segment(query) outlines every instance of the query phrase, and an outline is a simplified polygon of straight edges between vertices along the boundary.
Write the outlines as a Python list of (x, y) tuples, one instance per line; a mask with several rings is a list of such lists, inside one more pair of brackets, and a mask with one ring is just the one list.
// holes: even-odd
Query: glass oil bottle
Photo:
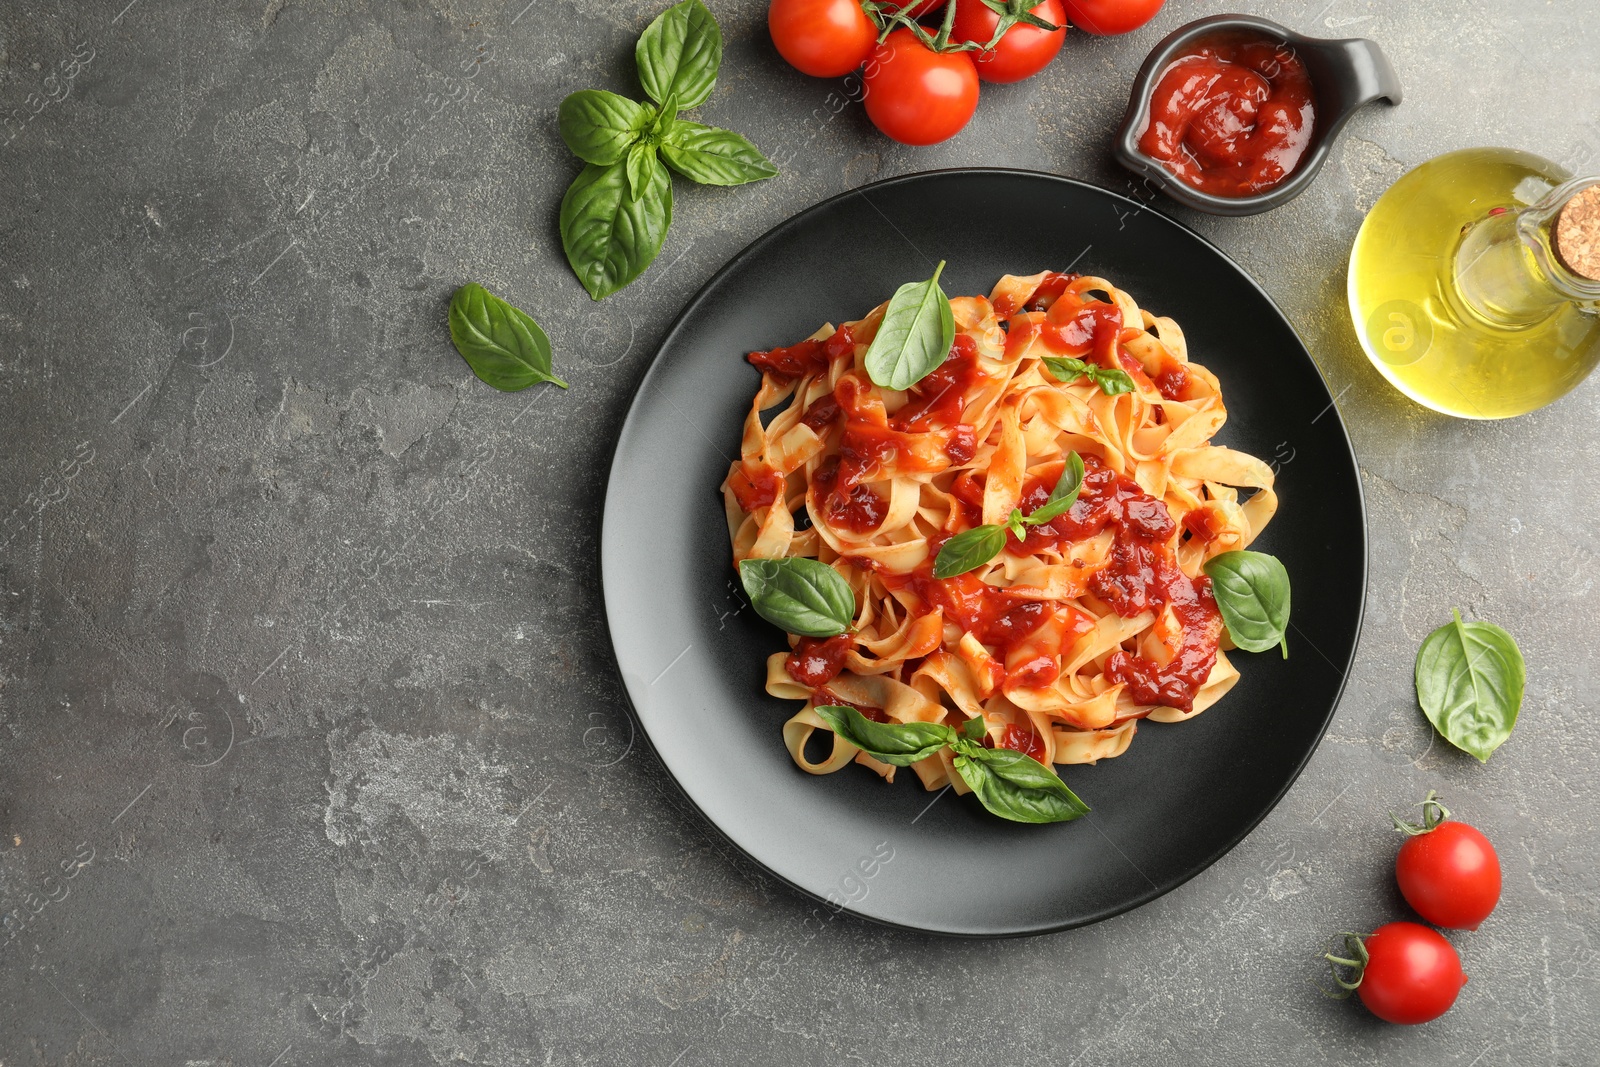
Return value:
[(1428, 407), (1460, 418), (1490, 419), (1516, 416), (1546, 405), (1573, 389), (1600, 360), (1600, 177), (1574, 179), (1558, 166), (1528, 153), (1503, 149), (1471, 149), (1442, 155), (1409, 171), (1377, 201), (1358, 233), (1349, 263), (1348, 300), (1355, 327), (1370, 361), (1403, 393)]

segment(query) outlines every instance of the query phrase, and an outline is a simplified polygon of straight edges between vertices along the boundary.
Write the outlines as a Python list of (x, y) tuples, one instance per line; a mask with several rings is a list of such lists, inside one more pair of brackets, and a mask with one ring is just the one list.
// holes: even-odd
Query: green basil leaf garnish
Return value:
[(639, 275), (659, 253), (672, 216), (671, 180), (665, 167), (654, 159), (649, 183), (638, 198), (630, 197), (625, 161), (603, 167), (590, 163), (575, 179), (562, 200), (559, 229), (569, 263), (595, 301), (621, 289)]
[(1078, 498), (1084, 476), (1084, 467), (1081, 457), (1075, 452), (1069, 452), (1066, 467), (1047, 501), (1026, 518), (1015, 507), (1004, 523), (978, 526), (956, 535), (943, 544), (935, 560), (932, 577), (939, 579), (954, 577), (971, 571), (989, 562), (1003, 549), (1008, 530), (1021, 542), (1026, 536), (1025, 527), (1040, 525), (1066, 512)]
[(653, 145), (642, 143), (634, 145), (629, 149), (625, 164), (629, 198), (633, 201), (638, 201), (648, 190), (655, 176), (655, 172), (658, 165), (657, 150)]
[(1416, 659), (1415, 680), (1419, 703), (1436, 730), (1451, 744), (1483, 762), (1509, 737), (1516, 723), (1524, 693), (1526, 669), (1524, 659), (1514, 639), (1504, 629), (1484, 621), (1463, 622), (1457, 610), (1452, 621), (1432, 632), (1422, 643)]
[(987, 734), (987, 723), (983, 716), (979, 715), (966, 720), (960, 728), (959, 732), (962, 738), (971, 741), (979, 741)]
[(1055, 771), (1026, 754), (1003, 748), (988, 749), (969, 743), (959, 748), (953, 763), (956, 770), (987, 810), (1000, 817), (1023, 823), (1048, 823), (1074, 820), (1089, 812), (1089, 807), (1068, 788)]
[(639, 79), (647, 94), (659, 104), (670, 95), (676, 95), (678, 109), (690, 109), (704, 102), (713, 90), (723, 51), (723, 39), (716, 20), (700, 0), (683, 0), (658, 16), (639, 38), (635, 53)]
[(1118, 395), (1134, 391), (1135, 383), (1129, 374), (1120, 368), (1106, 369), (1072, 357), (1047, 356), (1042, 359), (1046, 367), (1054, 377), (1063, 382), (1072, 382), (1079, 378), (1087, 378), (1106, 395)]
[(586, 162), (605, 166), (617, 162), (640, 137), (655, 118), (654, 110), (615, 93), (590, 89), (572, 93), (563, 100), (558, 109), (559, 128), (562, 138), (573, 153)]
[(1236, 646), (1249, 652), (1261, 652), (1280, 645), (1287, 659), (1286, 631), (1290, 614), (1290, 584), (1286, 569), (1276, 557), (1253, 551), (1232, 551), (1217, 555), (1206, 562), (1202, 570), (1212, 579), (1212, 591), (1229, 634)]
[(1105, 369), (1095, 367), (1090, 377), (1098, 386), (1104, 395), (1119, 395), (1133, 392), (1136, 387), (1135, 382), (1127, 372), (1119, 368)]
[(458, 351), (481, 380), (502, 391), (515, 391), (546, 380), (566, 389), (568, 384), (553, 375), (551, 346), (545, 333), (531, 317), (476, 283), (469, 283), (459, 288), (452, 297), (448, 316), (451, 338)]
[(1014, 507), (1008, 516), (1004, 524), (1005, 529), (1014, 535), (1019, 542), (1026, 539), (1026, 521), (1020, 510)]
[(940, 580), (969, 572), (991, 561), (1003, 548), (1007, 530), (1005, 526), (995, 525), (983, 525), (960, 533), (946, 541), (941, 547), (934, 564), (933, 577)]
[(906, 766), (934, 755), (952, 741), (956, 732), (947, 725), (924, 722), (898, 723), (879, 723), (867, 718), (852, 706), (822, 705), (813, 710), (831, 726), (836, 734), (874, 758), (894, 766)]
[(683, 176), (701, 184), (732, 186), (772, 177), (778, 170), (749, 140), (734, 132), (697, 123), (679, 120), (671, 125), (661, 146), (661, 153), (667, 164)]
[(1065, 468), (1047, 501), (1026, 518), (1027, 525), (1038, 525), (1049, 522), (1067, 512), (1077, 500), (1085, 475), (1085, 468), (1082, 459), (1074, 450), (1068, 453)]
[(898, 390), (908, 389), (943, 363), (949, 354), (955, 338), (955, 325), (948, 298), (937, 283), (945, 264), (941, 261), (931, 279), (901, 285), (888, 304), (878, 330), (864, 357), (864, 365), (872, 381), (881, 387)]
[(844, 633), (854, 621), (856, 606), (854, 593), (849, 584), (835, 569), (817, 560), (801, 557), (778, 559), (746, 559), (738, 565), (742, 585), (754, 608), (761, 617), (790, 633), (812, 637), (831, 637)]

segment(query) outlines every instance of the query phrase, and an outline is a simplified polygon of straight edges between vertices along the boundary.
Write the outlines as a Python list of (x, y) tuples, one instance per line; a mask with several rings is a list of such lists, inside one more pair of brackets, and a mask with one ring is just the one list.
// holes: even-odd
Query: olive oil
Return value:
[(1371, 361), (1400, 391), (1430, 408), (1458, 417), (1486, 419), (1517, 416), (1552, 402), (1576, 386), (1600, 360), (1600, 283), (1569, 270), (1550, 245), (1552, 221), (1567, 199), (1596, 179), (1571, 182), (1564, 169), (1527, 153), (1503, 149), (1470, 149), (1437, 157), (1408, 172), (1376, 202), (1357, 235), (1349, 264), (1348, 299), (1355, 328)]

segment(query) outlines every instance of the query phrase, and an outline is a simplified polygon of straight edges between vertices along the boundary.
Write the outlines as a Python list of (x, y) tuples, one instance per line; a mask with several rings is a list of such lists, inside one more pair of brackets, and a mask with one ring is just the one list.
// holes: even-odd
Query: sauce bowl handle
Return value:
[(1313, 76), (1323, 75), (1337, 96), (1336, 114), (1352, 111), (1380, 100), (1396, 106), (1402, 102), (1403, 90), (1399, 78), (1388, 58), (1376, 42), (1362, 38), (1318, 41), (1315, 51), (1321, 54), (1325, 70), (1313, 72)]

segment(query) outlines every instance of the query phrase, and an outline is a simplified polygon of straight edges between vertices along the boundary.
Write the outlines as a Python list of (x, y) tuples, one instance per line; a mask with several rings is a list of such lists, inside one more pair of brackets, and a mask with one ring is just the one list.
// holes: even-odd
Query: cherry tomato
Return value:
[(768, 13), (769, 32), (777, 50), (790, 65), (806, 74), (818, 77), (838, 77), (855, 71), (872, 52), (878, 30), (856, 0), (772, 0)]
[(1467, 980), (1455, 950), (1438, 932), (1416, 923), (1394, 922), (1383, 925), (1363, 941), (1368, 958), (1359, 980), (1358, 995), (1367, 1008), (1384, 1021), (1406, 1025), (1427, 1022), (1447, 1012)]
[(905, 144), (926, 145), (944, 141), (961, 130), (972, 117), (978, 102), (979, 82), (973, 62), (967, 53), (935, 53), (920, 42), (909, 28), (895, 29), (873, 53), (864, 74), (865, 108), (871, 121), (886, 135)]
[(1067, 14), (1075, 26), (1097, 35), (1112, 35), (1126, 33), (1147, 23), (1161, 8), (1164, 0), (1063, 0)]
[(1437, 926), (1473, 930), (1495, 909), (1502, 887), (1502, 872), (1495, 849), (1480, 831), (1462, 822), (1450, 820), (1409, 838), (1402, 846), (1396, 860), (1396, 877), (1402, 894), (1419, 915)]
[[(1066, 34), (1066, 16), (1060, 0), (1044, 0), (1030, 13), (1059, 27), (1055, 32), (1022, 23), (1012, 25), (992, 50), (972, 53), (979, 78), (992, 83), (1011, 83), (1030, 77), (1046, 67), (1061, 50)], [(980, 0), (958, 0), (951, 36), (952, 40), (987, 44), (999, 24), (1000, 16)]]

